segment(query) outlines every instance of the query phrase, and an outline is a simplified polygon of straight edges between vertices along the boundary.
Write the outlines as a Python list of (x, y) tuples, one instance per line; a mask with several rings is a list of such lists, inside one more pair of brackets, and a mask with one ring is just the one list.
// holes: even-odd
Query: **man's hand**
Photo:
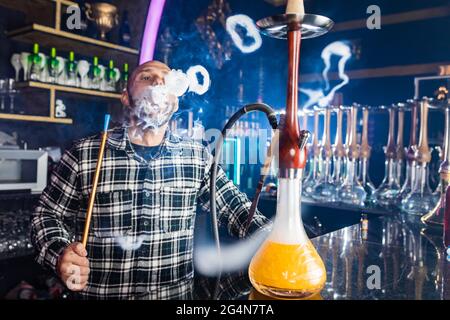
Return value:
[(63, 252), (59, 258), (57, 267), (57, 271), (59, 276), (69, 289), (73, 291), (81, 291), (86, 287), (90, 270), (89, 267), (89, 262), (87, 258), (87, 252), (81, 243), (76, 242), (69, 245)]

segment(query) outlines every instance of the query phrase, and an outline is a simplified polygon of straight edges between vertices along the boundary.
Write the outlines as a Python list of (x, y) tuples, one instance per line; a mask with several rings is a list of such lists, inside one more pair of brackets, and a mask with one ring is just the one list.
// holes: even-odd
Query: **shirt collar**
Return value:
[[(114, 149), (126, 151), (129, 155), (134, 155), (134, 153), (128, 133), (128, 126), (123, 126), (109, 130), (108, 137), (108, 145)], [(161, 146), (161, 154), (165, 155), (168, 153), (179, 153), (181, 149), (180, 145), (181, 139), (180, 137), (173, 134), (171, 130), (167, 127)]]

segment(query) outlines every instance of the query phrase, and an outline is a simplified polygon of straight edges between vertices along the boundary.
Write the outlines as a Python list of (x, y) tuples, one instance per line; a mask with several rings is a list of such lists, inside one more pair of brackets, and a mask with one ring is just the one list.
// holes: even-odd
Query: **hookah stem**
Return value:
[(82, 244), (86, 249), (87, 242), (90, 226), (95, 198), (102, 163), (108, 134), (107, 130), (109, 122), (109, 115), (105, 115), (105, 125), (103, 133), (99, 150), (98, 158), (94, 175), (93, 183), (91, 193), (89, 199), (85, 222), (84, 229), (82, 237)]
[(421, 122), (419, 140), (419, 144), (417, 150), (417, 161), (424, 166), (431, 161), (431, 153), (429, 148), (428, 137), (428, 116), (429, 106), (427, 100), (423, 100), (421, 103)]
[(391, 108), (390, 107), (388, 111), (389, 113), (389, 131), (387, 145), (385, 155), (386, 153), (386, 159), (395, 159), (396, 153), (396, 148), (394, 138), (395, 118), (395, 110)]
[(397, 140), (397, 147), (396, 145), (397, 151), (397, 159), (400, 160), (404, 158), (404, 141), (403, 137), (404, 133), (404, 110), (405, 109), (401, 108), (398, 111), (398, 121)]
[(361, 152), (361, 158), (366, 159), (368, 159), (370, 156), (371, 149), (368, 142), (368, 129), (369, 109), (364, 107), (363, 112), (363, 127), (362, 131)]
[(279, 152), (279, 165), (281, 170), (298, 169), (302, 169), (305, 167), (306, 159), (306, 152), (305, 148), (300, 149), (299, 145), (300, 133), (297, 115), (298, 109), (298, 77), (300, 54), (301, 32), (298, 26), (292, 25), (294, 26), (289, 26), (290, 30), (288, 33), (288, 76), (287, 93), (286, 114), (285, 125), (282, 129), (280, 140)]

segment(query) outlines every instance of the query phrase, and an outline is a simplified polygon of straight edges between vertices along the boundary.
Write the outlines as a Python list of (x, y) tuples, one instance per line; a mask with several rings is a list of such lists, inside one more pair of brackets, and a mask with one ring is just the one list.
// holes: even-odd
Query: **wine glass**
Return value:
[(23, 81), (27, 81), (28, 79), (29, 65), (28, 58), (30, 54), (31, 53), (25, 52), (21, 52), (20, 55), (20, 62), (22, 67), (24, 71)]
[(17, 94), (18, 94), (18, 90), (16, 90), (15, 85), (15, 80), (13, 79), (8, 79), (7, 82), (7, 89), (6, 87), (9, 96), (10, 102), (10, 113), (14, 113), (14, 99)]
[(21, 61), (21, 55), (17, 53), (16, 53), (12, 55), (10, 61), (15, 71), (15, 81), (19, 81), (19, 75), (21, 68), (22, 70)]
[(90, 86), (89, 83), (87, 75), (89, 71), (90, 64), (88, 61), (84, 60), (80, 60), (77, 65), (77, 73), (79, 74), (80, 78), (80, 86), (83, 88), (89, 89)]

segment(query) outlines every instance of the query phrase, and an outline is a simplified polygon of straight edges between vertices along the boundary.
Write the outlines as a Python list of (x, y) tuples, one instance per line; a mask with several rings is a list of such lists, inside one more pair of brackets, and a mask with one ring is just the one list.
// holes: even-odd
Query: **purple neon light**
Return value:
[(161, 18), (165, 4), (165, 0), (151, 0), (151, 3), (149, 7), (144, 31), (143, 38), (141, 45), (141, 49), (139, 63), (140, 64), (144, 63), (153, 59), (158, 32)]

